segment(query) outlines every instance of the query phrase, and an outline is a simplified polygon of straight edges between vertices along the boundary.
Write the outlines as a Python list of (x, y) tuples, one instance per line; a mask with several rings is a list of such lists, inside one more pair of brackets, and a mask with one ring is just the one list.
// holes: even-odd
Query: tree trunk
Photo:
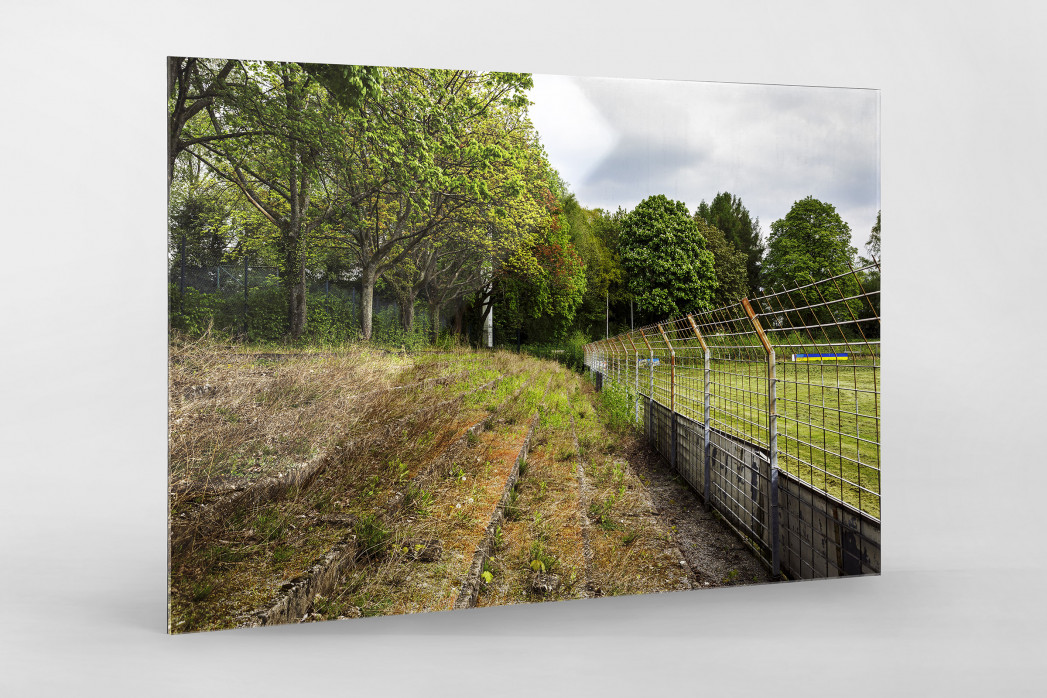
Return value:
[(400, 312), (403, 329), (406, 334), (410, 334), (412, 330), (415, 317), (415, 296), (404, 296), (400, 297)]
[(288, 331), (292, 340), (298, 340), (304, 333), (306, 328), (307, 308), (304, 260), (300, 250), (300, 246), (294, 237), (286, 242), (284, 281), (288, 306)]
[(430, 313), (432, 320), (432, 327), (433, 335), (432, 340), (434, 344), (438, 341), (440, 329), (440, 303), (430, 303)]
[(361, 280), (361, 327), (364, 341), (369, 341), (372, 335), (373, 317), (373, 299), (374, 287), (376, 280), (376, 275), (373, 270), (365, 268)]
[(459, 337), (461, 337), (463, 333), (463, 329), (465, 308), (465, 304), (460, 299), (457, 304), (454, 319), (454, 333)]

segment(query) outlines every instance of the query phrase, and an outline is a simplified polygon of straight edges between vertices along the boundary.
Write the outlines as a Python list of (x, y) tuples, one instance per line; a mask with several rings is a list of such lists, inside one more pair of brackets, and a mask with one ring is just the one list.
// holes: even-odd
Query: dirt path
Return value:
[(696, 493), (663, 459), (638, 438), (628, 453), (629, 463), (645, 484), (658, 514), (674, 533), (680, 549), (696, 578), (696, 587), (703, 588), (769, 582), (774, 581), (769, 572), (755, 555), (715, 513), (706, 511)]

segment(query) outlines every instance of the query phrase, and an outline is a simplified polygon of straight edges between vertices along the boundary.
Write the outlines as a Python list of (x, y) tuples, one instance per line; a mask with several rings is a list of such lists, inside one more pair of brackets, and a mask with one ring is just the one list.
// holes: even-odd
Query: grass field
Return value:
[[(779, 361), (776, 365), (778, 467), (878, 519), (880, 514), (880, 366), (869, 359), (844, 362), (803, 362)], [(712, 360), (710, 366), (711, 395), (710, 425), (740, 439), (765, 447), (769, 445), (767, 396), (768, 379), (766, 362), (745, 360)], [(704, 407), (704, 369), (693, 361), (681, 357), (675, 371), (675, 407), (679, 413), (702, 423)], [(641, 365), (638, 375), (630, 369), (619, 374), (612, 363), (611, 376), (644, 395), (650, 394), (650, 369)], [(654, 370), (654, 397), (659, 403), (670, 405), (670, 365), (665, 359)]]

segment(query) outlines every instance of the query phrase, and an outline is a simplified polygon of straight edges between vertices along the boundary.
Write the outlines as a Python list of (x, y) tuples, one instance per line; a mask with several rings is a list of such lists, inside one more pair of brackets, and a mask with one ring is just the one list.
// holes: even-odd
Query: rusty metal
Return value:
[(704, 354), (703, 361), (704, 368), (703, 375), (703, 494), (704, 504), (707, 511), (711, 509), (711, 430), (710, 419), (711, 397), (711, 352), (702, 335), (692, 315), (688, 313), (687, 318), (695, 334), (703, 349)]
[(780, 553), (778, 481), (777, 413), (777, 392), (775, 368), (775, 353), (754, 311), (747, 298), (742, 298), (742, 304), (767, 354), (768, 382), (768, 430), (770, 470), (770, 517), (771, 551), (772, 555), (771, 566), (772, 575), (776, 577), (780, 576)]
[(635, 402), (635, 412), (637, 423), (640, 419), (640, 398), (638, 377), (639, 375), (639, 352), (632, 338), (632, 332), (625, 334), (632, 346), (635, 356), (633, 363)]
[(660, 322), (657, 327), (670, 352), (670, 408), (675, 413), (675, 352)]

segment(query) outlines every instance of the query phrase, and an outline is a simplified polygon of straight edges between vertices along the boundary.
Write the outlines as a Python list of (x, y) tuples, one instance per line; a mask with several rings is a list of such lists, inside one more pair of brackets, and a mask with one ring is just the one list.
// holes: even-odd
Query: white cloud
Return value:
[(619, 79), (550, 77), (538, 75), (535, 79), (533, 119), (550, 156), (583, 205), (613, 210), (619, 206), (631, 208), (648, 195), (663, 194), (685, 202), (691, 210), (723, 190), (738, 195), (753, 215), (759, 217), (766, 236), (771, 222), (784, 216), (795, 201), (810, 195), (834, 205), (852, 229), (852, 242), (861, 251), (879, 207), (879, 171), (878, 92), (870, 90)]

